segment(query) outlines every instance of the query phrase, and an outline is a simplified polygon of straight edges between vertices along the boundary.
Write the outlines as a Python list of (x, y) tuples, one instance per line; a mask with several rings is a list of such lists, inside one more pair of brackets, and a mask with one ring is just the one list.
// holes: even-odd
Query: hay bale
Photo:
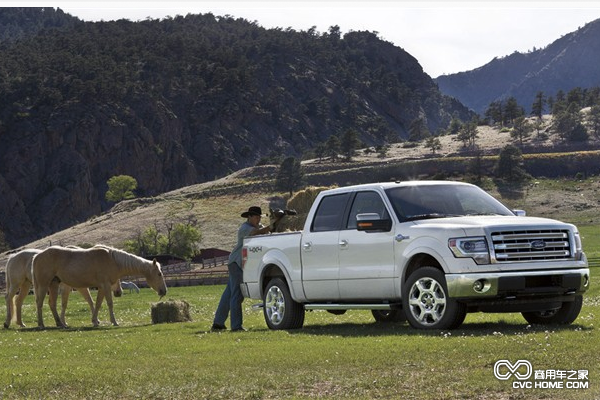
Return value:
[(152, 322), (155, 324), (160, 323), (183, 322), (187, 322), (191, 321), (189, 302), (179, 300), (168, 300), (168, 301), (152, 304), (151, 311)]
[(309, 211), (314, 201), (317, 196), (321, 191), (326, 190), (333, 187), (312, 187), (312, 186), (297, 192), (288, 200), (287, 204), (287, 208), (296, 210), (298, 213), (307, 214)]
[(287, 216), (282, 219), (278, 227), (278, 231), (297, 231), (303, 229), (306, 218), (315, 199), (321, 191), (332, 188), (333, 187), (307, 187), (306, 189), (296, 192), (288, 201), (286, 205), (286, 209), (292, 209), (297, 212), (297, 216)]

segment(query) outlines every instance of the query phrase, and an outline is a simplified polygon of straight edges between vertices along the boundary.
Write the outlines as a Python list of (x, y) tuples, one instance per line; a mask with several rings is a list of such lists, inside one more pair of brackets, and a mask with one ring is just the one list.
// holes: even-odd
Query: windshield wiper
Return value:
[(443, 218), (461, 216), (459, 215), (454, 214), (434, 213), (426, 213), (424, 214), (419, 214), (410, 216), (405, 218), (406, 221), (411, 221), (424, 219), (428, 219)]
[(481, 212), (479, 213), (469, 213), (464, 215), (469, 216), (482, 216), (486, 215), (497, 216), (502, 215), (497, 213), (491, 212)]

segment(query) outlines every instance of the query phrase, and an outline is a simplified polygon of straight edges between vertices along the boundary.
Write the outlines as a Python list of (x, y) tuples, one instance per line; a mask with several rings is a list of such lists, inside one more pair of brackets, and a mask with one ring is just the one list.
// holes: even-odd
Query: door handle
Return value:
[(346, 248), (348, 245), (348, 241), (346, 240), (340, 240), (339, 242), (339, 246), (343, 248)]
[(401, 234), (397, 234), (395, 237), (395, 240), (398, 242), (400, 242), (404, 240), (410, 239), (410, 236), (405, 236)]
[(312, 242), (305, 242), (303, 245), (304, 250), (306, 250), (306, 251), (310, 250), (312, 246)]

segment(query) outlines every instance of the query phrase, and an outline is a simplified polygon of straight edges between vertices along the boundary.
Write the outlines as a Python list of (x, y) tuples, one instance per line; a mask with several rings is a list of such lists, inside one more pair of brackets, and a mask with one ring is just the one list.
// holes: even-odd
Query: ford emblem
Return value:
[(546, 247), (546, 243), (542, 240), (536, 240), (531, 242), (531, 248), (537, 250), (542, 250)]

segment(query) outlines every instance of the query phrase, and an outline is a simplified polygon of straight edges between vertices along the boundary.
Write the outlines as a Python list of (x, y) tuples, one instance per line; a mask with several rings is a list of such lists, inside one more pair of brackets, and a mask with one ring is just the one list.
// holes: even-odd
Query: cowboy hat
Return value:
[(246, 218), (252, 215), (255, 215), (262, 216), (262, 211), (260, 207), (255, 206), (251, 206), (247, 211), (241, 214), (241, 218), (242, 217)]

